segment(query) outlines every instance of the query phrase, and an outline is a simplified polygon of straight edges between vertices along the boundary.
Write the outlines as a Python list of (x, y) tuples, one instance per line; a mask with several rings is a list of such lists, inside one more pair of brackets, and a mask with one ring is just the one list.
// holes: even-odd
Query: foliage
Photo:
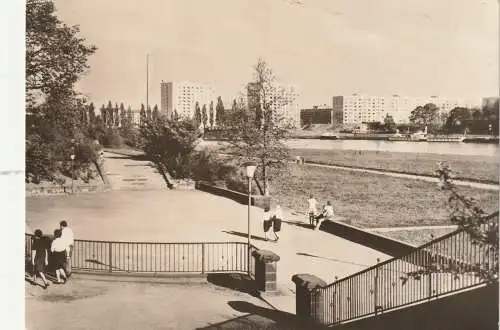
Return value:
[[(229, 144), (225, 151), (238, 161), (239, 165), (249, 161), (256, 161), (259, 167), (255, 175), (255, 180), (262, 195), (269, 192), (269, 169), (284, 169), (289, 157), (289, 150), (283, 142), (290, 126), (280, 112), (280, 107), (288, 101), (281, 89), (276, 83), (272, 71), (264, 60), (260, 59), (255, 67), (255, 78), (251, 85), (254, 105), (247, 107), (243, 101), (238, 102), (234, 101), (232, 110), (227, 123), (230, 128), (225, 134)], [(263, 182), (261, 186), (259, 179)]]
[[(95, 146), (87, 128), (96, 118), (93, 104), (87, 105), (85, 100), (73, 88), (78, 79), (89, 67), (86, 60), (97, 50), (94, 46), (86, 44), (86, 40), (78, 36), (79, 30), (77, 26), (67, 26), (56, 15), (53, 1), (26, 0), (26, 56), (25, 60), (26, 86), (26, 182), (38, 183), (45, 180), (52, 181), (62, 181), (61, 175), (81, 176), (88, 177), (91, 173), (91, 165), (97, 158)], [(73, 162), (70, 158), (71, 153), (76, 156)]]
[(105, 133), (101, 138), (100, 142), (104, 147), (115, 148), (119, 148), (123, 146), (124, 140), (120, 134), (118, 129), (114, 128), (108, 127)]
[(214, 126), (214, 114), (213, 101), (211, 101), (209, 109), (209, 120), (210, 128), (213, 128)]
[(146, 155), (157, 167), (163, 173), (169, 173), (174, 178), (187, 178), (190, 174), (190, 167), (189, 165), (191, 153), (195, 150), (199, 136), (198, 130), (194, 126), (191, 120), (177, 120), (179, 121), (170, 120), (164, 117), (160, 117), (158, 121), (146, 121), (144, 125), (141, 125), (140, 130), (141, 136), (143, 140), (143, 149)]
[(385, 118), (384, 119), (384, 124), (386, 131), (393, 133), (396, 132), (396, 124), (393, 117), (389, 114), (386, 114)]
[(197, 129), (201, 124), (202, 122), (202, 118), (200, 106), (198, 102), (199, 101), (196, 101), (195, 106), (194, 122), (194, 125)]
[(217, 100), (217, 103), (215, 111), (215, 121), (218, 126), (224, 126), (225, 118), (225, 111), (222, 99), (221, 100), (221, 96), (219, 96)]
[(152, 116), (152, 120), (157, 120), (159, 117), (160, 116), (158, 107), (155, 103), (155, 105), (153, 109)]
[(410, 120), (410, 123), (414, 125), (420, 129), (427, 127), (429, 131), (435, 131), (438, 125), (439, 109), (437, 106), (431, 103), (429, 103), (423, 106), (419, 106), (411, 112), (409, 120)]
[(207, 127), (208, 121), (207, 109), (205, 103), (202, 108), (202, 121), (203, 129), (204, 131)]
[(234, 172), (234, 168), (230, 165), (226, 163), (221, 159), (214, 155), (206, 151), (202, 151), (200, 152), (192, 152), (189, 158), (190, 177), (194, 180), (198, 181), (202, 181), (213, 184), (220, 180), (226, 179)]
[(79, 26), (69, 26), (63, 23), (56, 15), (53, 1), (26, 0), (26, 55), (25, 59), (26, 87), (26, 96), (28, 109), (32, 107), (37, 103), (36, 97), (71, 91), (79, 78), (89, 67), (87, 63), (87, 58), (95, 52), (96, 47), (92, 45), (87, 45), (85, 39), (78, 36)]

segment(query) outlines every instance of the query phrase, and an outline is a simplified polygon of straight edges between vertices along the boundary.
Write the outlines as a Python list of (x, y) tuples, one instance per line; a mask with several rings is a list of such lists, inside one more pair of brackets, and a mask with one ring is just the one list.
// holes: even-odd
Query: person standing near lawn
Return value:
[(269, 207), (265, 207), (263, 217), (263, 226), (265, 238), (266, 242), (268, 239), (267, 234), (269, 230), (272, 225), (272, 221), (271, 216), (270, 209)]
[(68, 254), (67, 250), (68, 246), (66, 242), (61, 238), (63, 232), (59, 229), (54, 230), (54, 239), (51, 246), (51, 251), (53, 255), (54, 268), (56, 273), (57, 283), (58, 284), (64, 283), (61, 278), (62, 277), (66, 282), (67, 277), (64, 270), (64, 266), (66, 261), (67, 254)]
[(317, 202), (313, 195), (311, 194), (309, 199), (308, 200), (308, 212), (310, 225), (314, 225), (314, 221), (317, 213)]
[(37, 274), (42, 278), (44, 284), (43, 288), (46, 289), (49, 285), (44, 273), (45, 271), (45, 267), (48, 266), (48, 246), (47, 242), (42, 235), (43, 235), (42, 230), (38, 229), (33, 233), (35, 234), (32, 246), (32, 250), (31, 254), (33, 269), (33, 284), (37, 285)]
[(64, 220), (60, 222), (61, 238), (66, 244), (67, 246), (66, 253), (65, 271), (68, 277), (72, 276), (71, 275), (72, 269), (72, 259), (71, 261), (74, 242), (74, 234), (72, 230), (68, 225), (66, 221), (64, 221)]
[(277, 205), (275, 211), (272, 221), (273, 223), (273, 232), (275, 236), (275, 239), (276, 243), (279, 239), (279, 237), (277, 234), (281, 229), (282, 219), (283, 221), (283, 216), (282, 211), (280, 205)]
[(327, 219), (329, 220), (333, 219), (334, 213), (333, 207), (330, 201), (327, 201), (327, 203), (324, 207), (322, 213), (320, 214), (315, 218), (317, 222), (317, 224), (315, 228), (315, 230), (319, 230), (320, 227), (322, 222)]

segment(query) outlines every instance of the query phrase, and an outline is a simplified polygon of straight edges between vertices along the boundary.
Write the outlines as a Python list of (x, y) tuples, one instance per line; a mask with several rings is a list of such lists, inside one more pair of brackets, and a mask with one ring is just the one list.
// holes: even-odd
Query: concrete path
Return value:
[[(66, 219), (72, 227), (77, 239), (135, 241), (177, 242), (214, 241), (247, 241), (247, 207), (228, 199), (197, 191), (159, 190), (115, 190), (106, 193), (90, 194), (78, 196), (53, 196), (45, 198), (26, 198), (26, 213), (27, 225), (32, 229), (40, 228), (45, 232), (51, 233), (61, 219)], [(278, 264), (278, 282), (280, 293), (265, 298), (279, 310), (295, 313), (295, 288), (291, 278), (294, 274), (309, 273), (318, 276), (328, 283), (364, 269), (375, 264), (378, 257), (383, 261), (390, 256), (324, 232), (318, 232), (304, 227), (307, 217), (300, 215), (293, 215), (285, 211), (284, 216), (289, 223), (284, 222), (278, 243), (263, 240), (262, 218), (263, 210), (251, 207), (251, 234), (256, 237), (251, 242), (259, 248), (271, 250), (278, 254), (281, 258)]]
[(440, 226), (418, 226), (396, 227), (390, 227), (368, 228), (365, 230), (380, 232), (392, 232), (397, 231), (420, 230), (424, 230), (445, 229), (450, 229), (450, 230), (459, 228), (457, 227), (459, 226), (451, 225), (444, 225)]
[[(439, 178), (408, 174), (393, 172), (386, 171), (357, 168), (348, 167), (333, 165), (319, 164), (311, 163), (307, 163), (304, 165), (311, 166), (338, 169), (349, 171), (357, 172), (370, 173), (382, 175), (386, 175), (394, 177), (412, 179), (425, 181), (430, 182), (439, 182)], [(468, 181), (458, 180), (452, 180), (456, 185), (467, 186), (480, 189), (499, 191), (499, 185), (493, 184), (480, 183)]]

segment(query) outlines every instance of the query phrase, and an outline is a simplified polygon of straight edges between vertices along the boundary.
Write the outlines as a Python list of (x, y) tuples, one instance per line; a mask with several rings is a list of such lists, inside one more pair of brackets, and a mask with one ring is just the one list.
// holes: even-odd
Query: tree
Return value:
[(104, 126), (106, 126), (107, 118), (107, 112), (105, 107), (104, 104), (103, 104), (100, 109), (100, 114), (101, 124)]
[(161, 116), (158, 121), (147, 121), (145, 125), (141, 126), (140, 132), (144, 141), (143, 148), (146, 155), (153, 163), (162, 174), (168, 173), (175, 178), (185, 178), (189, 176), (190, 172), (189, 162), (191, 153), (195, 150), (199, 136), (197, 128), (193, 125), (192, 121), (186, 120), (181, 120), (177, 121), (171, 120)]
[(133, 114), (130, 105), (129, 105), (127, 110), (126, 127), (128, 128), (132, 128), (133, 126)]
[(69, 26), (63, 23), (56, 15), (53, 1), (26, 0), (26, 35), (25, 72), (27, 108), (34, 106), (39, 96), (45, 97), (51, 94), (73, 91), (73, 87), (79, 78), (89, 67), (87, 61), (89, 56), (97, 50), (95, 46), (86, 44), (86, 39), (78, 36), (79, 32), (79, 26)]
[(114, 112), (114, 118), (113, 127), (119, 127), (120, 125), (120, 116), (118, 104), (115, 103)]
[(414, 125), (420, 129), (424, 129), (426, 126), (430, 130), (434, 130), (436, 127), (439, 113), (439, 109), (435, 104), (429, 103), (423, 106), (419, 106), (411, 112), (409, 120)]
[(396, 125), (392, 116), (393, 115), (391, 115), (387, 113), (384, 119), (384, 124), (385, 130), (389, 131), (390, 132), (396, 132)]
[[(285, 92), (275, 82), (274, 74), (263, 59), (259, 59), (254, 69), (253, 94), (262, 112), (262, 120), (253, 112), (248, 109), (243, 102), (238, 103), (234, 100), (230, 123), (231, 130), (225, 133), (229, 143), (227, 153), (231, 155), (241, 164), (248, 161), (256, 161), (260, 167), (254, 178), (261, 194), (268, 194), (270, 177), (286, 167), (289, 157), (289, 151), (283, 141), (291, 124), (284, 118), (280, 108), (288, 103)], [(258, 183), (260, 178), (264, 184)]]
[(202, 108), (202, 118), (203, 130), (205, 130), (207, 126), (208, 120), (208, 118), (206, 104), (204, 104)]
[(201, 111), (198, 101), (196, 101), (195, 106), (194, 122), (196, 129), (197, 127), (198, 129), (202, 122), (202, 118)]
[(216, 125), (221, 126), (225, 125), (224, 124), (224, 118), (225, 116), (224, 111), (224, 107), (223, 102), (221, 98), (221, 96), (220, 95), (217, 99), (217, 103), (215, 111), (215, 121)]
[[(85, 125), (88, 117), (83, 115), (88, 109), (86, 101), (73, 87), (83, 73), (89, 68), (86, 60), (97, 50), (94, 46), (86, 44), (86, 40), (78, 35), (79, 31), (78, 27), (65, 25), (56, 15), (53, 1), (27, 0), (26, 5), (25, 55), (26, 143), (25, 147), (26, 165), (25, 181), (38, 183), (44, 180), (63, 182), (64, 176), (81, 177), (87, 180), (92, 174), (91, 164), (96, 161), (96, 152), (89, 137), (89, 125)], [(73, 153), (77, 156), (72, 167), (69, 153)]]
[(152, 120), (156, 121), (157, 119), (158, 121), (159, 116), (160, 116), (158, 107), (155, 103), (155, 105), (153, 109), (152, 116)]
[(151, 108), (149, 105), (146, 112), (146, 119), (147, 121), (151, 121), (152, 117), (152, 113)]
[(93, 103), (94, 102), (91, 102), (88, 108), (89, 123), (90, 125), (94, 125), (95, 123), (95, 116), (96, 118), (95, 111), (95, 107)]
[(120, 111), (120, 126), (121, 128), (125, 128), (127, 125), (127, 117), (125, 109), (123, 102), (121, 102), (119, 107)]
[(140, 113), (140, 125), (144, 125), (147, 119), (146, 112), (144, 105), (145, 104), (141, 104)]
[(450, 112), (445, 124), (445, 128), (450, 132), (463, 132), (465, 128), (465, 121), (472, 119), (472, 113), (470, 109), (462, 107), (456, 107), (450, 111)]
[(215, 127), (214, 126), (214, 114), (213, 101), (210, 102), (209, 113), (209, 123), (211, 128)]
[(176, 108), (175, 110), (174, 108), (173, 116), (173, 120), (177, 121), (178, 119), (179, 121), (179, 115)]
[(114, 123), (114, 109), (110, 100), (108, 103), (106, 109), (106, 114), (107, 112), (106, 119), (107, 119), (106, 126), (110, 128), (113, 127)]

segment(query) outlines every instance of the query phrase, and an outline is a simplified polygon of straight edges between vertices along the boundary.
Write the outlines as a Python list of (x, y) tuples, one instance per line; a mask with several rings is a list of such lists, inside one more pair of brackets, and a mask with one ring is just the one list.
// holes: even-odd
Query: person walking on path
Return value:
[(322, 213), (318, 215), (315, 219), (316, 219), (317, 223), (315, 227), (315, 230), (319, 230), (320, 226), (323, 221), (328, 219), (329, 220), (333, 219), (334, 213), (333, 207), (330, 201), (327, 201), (327, 203), (324, 207)]
[(66, 243), (67, 247), (66, 251), (67, 251), (65, 263), (65, 271), (69, 279), (70, 275), (71, 277), (72, 269), (72, 255), (74, 243), (74, 234), (72, 230), (68, 225), (64, 220), (60, 222), (61, 236), (62, 240)]
[(42, 230), (38, 229), (33, 233), (35, 234), (32, 246), (31, 256), (33, 268), (33, 284), (36, 285), (37, 283), (37, 275), (39, 275), (43, 281), (44, 284), (43, 287), (45, 289), (50, 285), (46, 278), (45, 273), (45, 267), (48, 266), (48, 246), (47, 241), (43, 236)]
[[(51, 251), (53, 254), (54, 269), (55, 269), (57, 281), (56, 283), (59, 284), (64, 283), (67, 279), (67, 277), (64, 270), (64, 266), (66, 261), (67, 254), (68, 254), (67, 250), (68, 246), (65, 241), (61, 238), (62, 232), (59, 228), (54, 231), (54, 239), (51, 246)], [(64, 281), (61, 279), (63, 277)]]
[(270, 209), (271, 208), (267, 207), (264, 209), (263, 220), (263, 226), (265, 239), (267, 242), (268, 238), (267, 234), (272, 225), (272, 221), (271, 216)]
[(275, 211), (272, 221), (273, 223), (273, 232), (275, 236), (275, 239), (276, 243), (279, 239), (279, 237), (277, 234), (281, 229), (282, 219), (283, 221), (283, 216), (282, 211), (280, 205), (277, 205)]
[(310, 225), (313, 225), (314, 227), (315, 222), (315, 218), (317, 214), (317, 202), (313, 195), (311, 194), (309, 199), (308, 200), (308, 212)]

